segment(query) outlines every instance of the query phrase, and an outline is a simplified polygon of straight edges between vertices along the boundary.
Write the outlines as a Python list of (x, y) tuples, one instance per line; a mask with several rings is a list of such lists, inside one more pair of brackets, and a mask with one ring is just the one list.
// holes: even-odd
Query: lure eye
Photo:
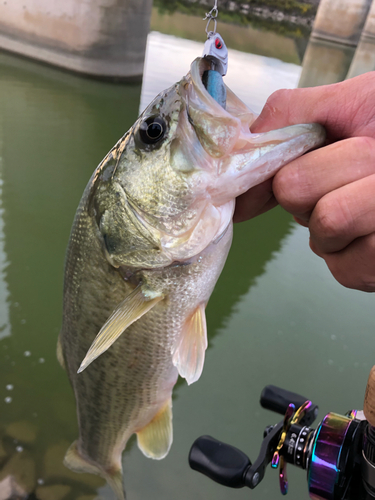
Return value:
[(150, 117), (141, 123), (140, 128), (140, 137), (142, 141), (146, 144), (154, 144), (160, 141), (164, 136), (166, 129), (166, 125), (163, 119), (159, 117)]
[(222, 47), (222, 43), (219, 38), (216, 38), (215, 41), (215, 46), (217, 49), (221, 49)]

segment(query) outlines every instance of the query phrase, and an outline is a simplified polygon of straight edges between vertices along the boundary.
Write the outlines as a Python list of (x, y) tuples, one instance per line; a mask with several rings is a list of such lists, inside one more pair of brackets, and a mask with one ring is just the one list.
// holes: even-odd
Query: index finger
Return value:
[(251, 132), (259, 133), (299, 123), (319, 123), (326, 128), (329, 141), (363, 135), (375, 137), (375, 72), (370, 72), (340, 83), (311, 88), (305, 88), (289, 90), (278, 90), (269, 97), (261, 113), (251, 127)]

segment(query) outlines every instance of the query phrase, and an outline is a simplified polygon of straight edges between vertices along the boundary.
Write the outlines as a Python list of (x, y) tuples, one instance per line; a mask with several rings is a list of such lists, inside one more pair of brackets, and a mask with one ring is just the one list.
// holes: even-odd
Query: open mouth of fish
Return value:
[(210, 96), (224, 109), (226, 108), (226, 97), (227, 95), (225, 86), (223, 80), (222, 76), (218, 69), (219, 67), (219, 61), (214, 57), (203, 57), (199, 65), (199, 71), (201, 75), (202, 84), (205, 88)]
[(216, 168), (216, 175), (209, 188), (210, 194), (221, 205), (271, 177), (284, 165), (324, 142), (325, 132), (322, 126), (316, 123), (294, 125), (260, 134), (250, 133), (250, 127), (257, 117), (224, 83), (221, 74), (217, 71), (215, 58), (210, 56), (197, 59), (192, 63), (187, 85), (185, 85), (185, 100), (190, 121), (203, 148), (210, 157), (217, 160), (214, 164)]

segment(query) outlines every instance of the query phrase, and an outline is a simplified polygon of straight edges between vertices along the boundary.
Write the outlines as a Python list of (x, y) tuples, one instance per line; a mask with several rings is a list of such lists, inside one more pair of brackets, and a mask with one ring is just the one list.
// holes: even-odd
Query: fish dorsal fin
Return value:
[(156, 459), (158, 460), (164, 458), (168, 453), (172, 443), (173, 439), (172, 412), (172, 402), (171, 398), (162, 409), (157, 414), (150, 423), (138, 432), (137, 433), (137, 438), (138, 446), (146, 457)]
[(181, 377), (185, 378), (189, 385), (198, 380), (202, 372), (205, 358), (205, 351), (207, 347), (207, 331), (205, 313), (205, 305), (200, 304), (190, 318), (186, 322), (183, 329), (179, 343), (173, 355), (173, 364), (176, 366)]
[(128, 327), (146, 313), (160, 301), (164, 298), (163, 295), (153, 292), (143, 285), (140, 284), (118, 305), (101, 329), (94, 340), (79, 368), (77, 373), (81, 372), (93, 361), (110, 347), (124, 331)]

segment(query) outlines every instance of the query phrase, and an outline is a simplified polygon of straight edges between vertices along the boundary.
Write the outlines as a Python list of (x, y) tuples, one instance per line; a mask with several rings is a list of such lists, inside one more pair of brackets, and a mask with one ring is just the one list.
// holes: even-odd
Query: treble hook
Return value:
[[(203, 20), (209, 19), (208, 20), (205, 30), (208, 37), (216, 33), (217, 22), (218, 10), (217, 4), (217, 0), (215, 0), (215, 4), (213, 8), (208, 12)], [(214, 29), (213, 31), (209, 31), (209, 26), (211, 22), (212, 20), (214, 23)]]

